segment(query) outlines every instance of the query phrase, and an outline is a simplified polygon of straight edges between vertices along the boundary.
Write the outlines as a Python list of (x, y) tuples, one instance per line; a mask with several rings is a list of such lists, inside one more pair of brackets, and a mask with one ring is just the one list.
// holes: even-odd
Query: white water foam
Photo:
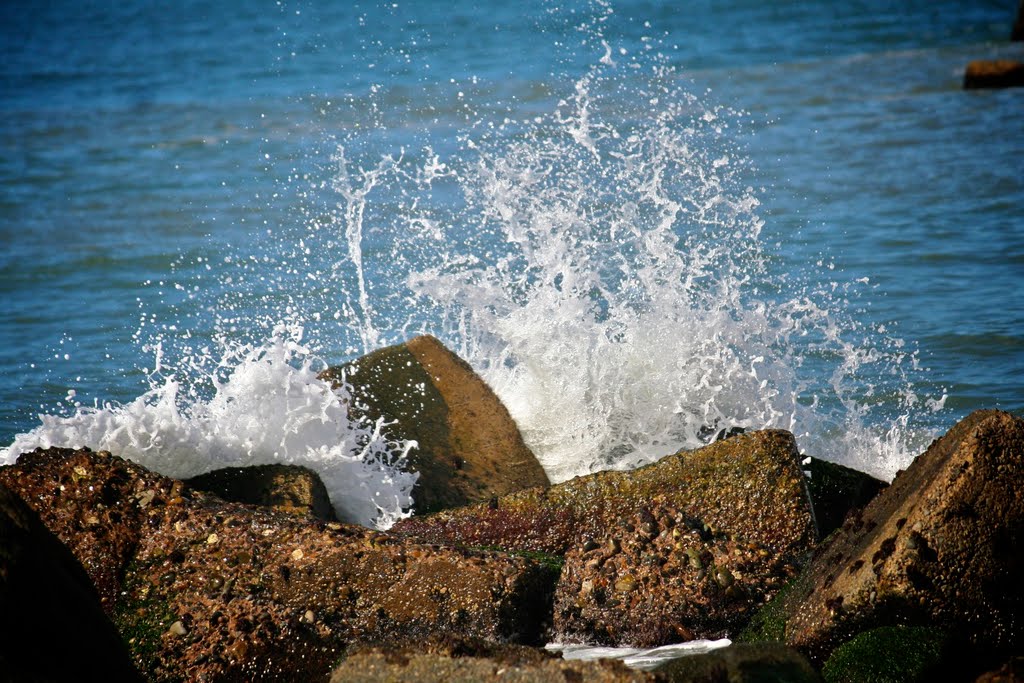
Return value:
[(215, 388), (207, 401), (197, 397), (173, 376), (155, 378), (151, 389), (129, 404), (79, 408), (70, 416), (41, 415), (42, 425), (27, 434), (19, 435), (11, 446), (0, 452), (0, 463), (9, 464), (20, 454), (38, 447), (63, 446), (106, 450), (171, 477), (188, 478), (220, 467), (280, 463), (302, 465), (319, 472), (340, 519), (384, 529), (408, 514), (416, 475), (404, 471), (404, 460), (411, 443), (391, 443), (382, 432), (382, 423), (367, 425), (351, 420), (347, 412), (348, 392), (344, 386), (335, 391), (317, 377), (318, 362), (301, 343), (301, 330), (279, 328), (265, 346), (225, 346), (213, 372), (202, 376), (211, 378)]

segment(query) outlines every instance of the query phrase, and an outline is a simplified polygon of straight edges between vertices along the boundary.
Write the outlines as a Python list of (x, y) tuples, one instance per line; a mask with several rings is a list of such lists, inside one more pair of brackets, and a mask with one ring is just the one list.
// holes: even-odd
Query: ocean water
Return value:
[(107, 448), (175, 477), (230, 464), (282, 461), (309, 464), (325, 476), (336, 507), (349, 519), (385, 527), (415, 505), (404, 458), (412, 444), (395, 442), (384, 425), (350, 422), (343, 398), (314, 381), (317, 370), (424, 331), (435, 334), (472, 364), (504, 400), (552, 479), (649, 462), (730, 426), (790, 428), (805, 452), (890, 477), (958, 419), (977, 407), (1024, 412), (1024, 149), (1023, 90), (961, 91), (963, 66), (976, 58), (1024, 58), (1024, 47), (1007, 42), (1016, 2), (730, 2), (318, 3), (131, 3), (5, 3), (0, 10), (0, 296), (0, 461), (41, 444)]

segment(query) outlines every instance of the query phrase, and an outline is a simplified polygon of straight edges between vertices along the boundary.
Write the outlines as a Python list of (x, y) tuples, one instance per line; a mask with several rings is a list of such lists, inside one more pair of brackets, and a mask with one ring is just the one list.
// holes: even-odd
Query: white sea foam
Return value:
[(380, 423), (369, 425), (350, 420), (347, 409), (348, 395), (345, 386), (335, 391), (317, 377), (318, 364), (300, 342), (301, 331), (279, 328), (267, 344), (226, 346), (215, 364), (215, 370), (202, 376), (213, 383), (212, 395), (206, 400), (173, 376), (154, 378), (152, 389), (128, 404), (78, 408), (71, 416), (41, 415), (41, 425), (27, 434), (19, 435), (11, 446), (0, 453), (0, 462), (11, 463), (19, 454), (38, 447), (61, 446), (107, 450), (169, 476), (182, 479), (222, 467), (274, 463), (301, 464), (319, 472), (340, 518), (383, 529), (408, 513), (415, 476), (404, 470), (404, 460), (410, 444), (389, 443)]

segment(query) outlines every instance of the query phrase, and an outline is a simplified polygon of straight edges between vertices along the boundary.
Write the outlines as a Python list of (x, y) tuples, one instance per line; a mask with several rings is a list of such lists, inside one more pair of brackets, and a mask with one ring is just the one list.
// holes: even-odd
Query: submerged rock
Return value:
[(551, 568), (524, 558), (424, 545), (360, 527), (310, 521), (278, 511), (225, 502), (109, 454), (53, 448), (22, 455), (15, 466), (0, 468), (0, 481), (31, 502), (45, 524), (69, 546), (97, 585), (140, 670), (151, 680), (307, 680), (325, 675), (346, 645), (363, 640), (395, 642), (442, 632), (518, 642), (540, 642), (549, 614), (556, 574)]
[(0, 483), (0, 678), (6, 681), (57, 682), (75, 680), (143, 681), (132, 665), (128, 651), (113, 624), (104, 612), (94, 586), (76, 558), (40, 521), (36, 513), (6, 486)]
[(1000, 59), (1002, 60), (978, 60), (970, 62), (966, 67), (963, 84), (964, 89), (1003, 88), (1024, 86), (1024, 63), (1013, 60)]
[(556, 599), (555, 624), (561, 637), (605, 644), (659, 645), (704, 637), (718, 637), (734, 633), (752, 612), (797, 572), (816, 537), (795, 441), (788, 432), (770, 430), (738, 435), (691, 452), (681, 452), (631, 472), (605, 472), (578, 478), (547, 488), (537, 487), (481, 505), (405, 520), (394, 530), (436, 542), (566, 555)]
[(984, 657), (1016, 654), (1024, 645), (1024, 583), (1019, 579), (1024, 573), (1024, 419), (998, 411), (976, 411), (936, 441), (859, 514), (849, 519), (820, 553), (785, 603), (785, 641), (807, 653), (814, 662), (823, 662), (833, 650), (862, 631), (889, 625), (924, 625), (940, 628)]
[(658, 666), (653, 672), (664, 680), (680, 683), (757, 683), (769, 681), (791, 683), (819, 683), (822, 679), (802, 654), (776, 643), (741, 643), (707, 653), (678, 658)]
[(309, 516), (326, 521), (337, 521), (327, 490), (317, 473), (306, 467), (282, 464), (267, 464), (244, 467), (232, 467), (219, 469), (184, 480), (190, 487), (216, 495), (227, 501), (272, 507), (285, 512)]
[(532, 683), (591, 681), (598, 683), (646, 683), (660, 680), (650, 674), (632, 670), (615, 661), (567, 661), (538, 649), (512, 645), (503, 645), (472, 639), (446, 639), (418, 643), (397, 648), (389, 646), (368, 646), (353, 648), (333, 671), (330, 679), (331, 683), (358, 681), (365, 683), (391, 683), (399, 680), (405, 683), (447, 683), (451, 681), (489, 683), (496, 680)]
[(391, 438), (416, 441), (418, 445), (410, 454), (410, 468), (420, 474), (413, 493), (417, 513), (421, 514), (490, 499), (529, 487), (548, 483), (544, 470), (526, 445), (507, 410), (490, 388), (468, 365), (431, 336), (419, 336), (405, 343), (378, 350), (343, 366), (331, 368), (320, 376), (336, 383), (347, 381), (352, 387), (353, 413), (372, 420), (383, 419), (389, 423), (388, 433)]

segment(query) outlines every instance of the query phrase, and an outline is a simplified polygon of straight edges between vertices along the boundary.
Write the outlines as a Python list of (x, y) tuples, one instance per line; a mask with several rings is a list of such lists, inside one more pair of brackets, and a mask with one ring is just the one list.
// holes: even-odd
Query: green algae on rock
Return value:
[(419, 445), (410, 452), (410, 468), (420, 474), (413, 495), (417, 514), (421, 514), (486, 500), (529, 487), (549, 483), (544, 470), (526, 445), (507, 410), (490, 388), (468, 365), (431, 336), (420, 336), (401, 344), (380, 349), (347, 364), (328, 369), (320, 377), (335, 383), (346, 382), (351, 386), (353, 414), (372, 420), (383, 419), (388, 423), (388, 435), (395, 440), (414, 440)]
[(948, 634), (940, 629), (924, 626), (887, 626), (870, 630), (859, 634), (836, 649), (822, 669), (822, 675), (826, 683), (924, 683), (928, 681), (956, 679), (956, 658), (963, 659), (963, 653), (951, 652)]

